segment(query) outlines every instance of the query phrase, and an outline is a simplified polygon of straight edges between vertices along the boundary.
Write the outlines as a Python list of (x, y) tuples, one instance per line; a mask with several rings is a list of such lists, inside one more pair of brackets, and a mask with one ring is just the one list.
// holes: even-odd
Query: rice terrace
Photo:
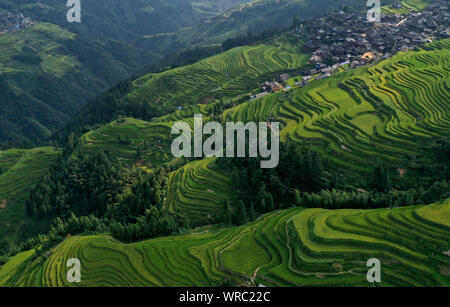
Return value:
[[(0, 48), (7, 51), (0, 56), (0, 106), (5, 106), (0, 137), (0, 287), (184, 287), (200, 295), (202, 289), (233, 288), (239, 289), (293, 287), (450, 287), (450, 16), (447, 0), (381, 0), (381, 22), (366, 20), (368, 7), (354, 0), (314, 0), (330, 8), (322, 12), (312, 0), (169, 1), (161, 5), (151, 0), (127, 1), (106, 11), (126, 12), (129, 24), (113, 26), (102, 19), (97, 20), (98, 29), (88, 36), (96, 4), (86, 4), (86, 23), (65, 25), (50, 18), (49, 11), (59, 15), (67, 9), (44, 0), (39, 6), (28, 4), (13, 5), (10, 0), (0, 0), (0, 12), (6, 7), (13, 12), (1, 16), (18, 16), (29, 22), (27, 28), (0, 34)], [(231, 151), (223, 145), (214, 157), (203, 153), (213, 133), (237, 124), (247, 128), (232, 138)], [(191, 134), (193, 154), (175, 155), (173, 150), (176, 138)], [(259, 152), (253, 157), (251, 144), (278, 152), (276, 167), (261, 167), (268, 158)], [(151, 16), (159, 24), (169, 25), (158, 32), (143, 21)], [(57, 100), (72, 105), (73, 111), (58, 112)], [(76, 106), (72, 90), (86, 93)], [(35, 88), (38, 79), (48, 86), (46, 94)], [(122, 77), (108, 79), (96, 74), (96, 70)], [(106, 56), (91, 64), (89, 52)], [(13, 29), (9, 19), (0, 20), (2, 26)], [(239, 144), (246, 148), (243, 155), (235, 154)], [(126, 71), (123, 63), (140, 66)], [(99, 91), (87, 96), (89, 86)], [(18, 106), (29, 106), (18, 116)], [(186, 142), (177, 148), (186, 153)]]

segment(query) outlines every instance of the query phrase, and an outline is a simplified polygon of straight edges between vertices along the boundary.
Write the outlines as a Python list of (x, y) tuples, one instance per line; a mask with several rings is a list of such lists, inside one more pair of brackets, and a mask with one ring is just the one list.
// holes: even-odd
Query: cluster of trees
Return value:
[(47, 250), (56, 244), (63, 242), (64, 238), (72, 234), (76, 234), (80, 233), (91, 234), (105, 233), (109, 232), (109, 229), (105, 223), (99, 218), (92, 215), (79, 217), (72, 213), (68, 218), (64, 219), (57, 217), (51, 227), (49, 232), (45, 234), (40, 234), (36, 236), (29, 238), (23, 242), (16, 248), (16, 252), (23, 250), (28, 250), (37, 246), (41, 246), (41, 249), (36, 249), (37, 254)]
[(420, 204), (432, 203), (444, 200), (450, 197), (448, 182), (445, 181), (441, 182), (437, 182), (426, 190), (422, 188), (418, 191), (414, 189), (410, 189), (406, 191), (396, 191), (392, 190), (388, 192), (351, 192), (335, 190), (323, 190), (319, 193), (305, 193), (301, 196), (299, 191), (296, 192), (296, 205), (309, 208), (342, 209), (367, 209), (384, 208), (415, 205)]
[(222, 158), (217, 161), (217, 166), (224, 170), (231, 170), (234, 195), (233, 199), (228, 199), (224, 202), (222, 211), (219, 218), (226, 224), (232, 223), (237, 224), (251, 220), (261, 214), (282, 208), (290, 207), (295, 201), (295, 190), (300, 190), (304, 192), (319, 192), (326, 184), (324, 177), (323, 163), (319, 155), (314, 151), (307, 147), (303, 147), (295, 143), (289, 142), (280, 146), (280, 162), (278, 167), (274, 169), (260, 169), (260, 159)]
[(181, 216), (169, 214), (166, 210), (166, 198), (168, 186), (168, 177), (165, 168), (160, 168), (149, 174), (143, 171), (138, 170), (130, 190), (118, 204), (110, 206), (104, 216), (105, 219), (113, 236), (125, 241), (132, 241), (161, 236), (177, 233), (181, 230), (189, 227), (189, 219)]
[(224, 111), (225, 111), (234, 107), (238, 105), (242, 104), (246, 102), (250, 99), (250, 95), (243, 95), (237, 99), (227, 99), (219, 98), (219, 99), (216, 103), (208, 105), (206, 109), (210, 116), (212, 121), (216, 121), (221, 122), (225, 120), (225, 121), (232, 122), (233, 120), (230, 114), (225, 118), (224, 117)]
[(160, 168), (149, 174), (141, 170), (137, 170), (135, 174), (133, 174), (133, 183), (126, 195), (122, 198), (120, 202), (110, 206), (105, 214), (105, 217), (124, 223), (133, 223), (137, 221), (137, 217), (145, 214), (148, 209), (155, 208), (159, 210), (164, 209), (167, 193), (168, 177), (164, 168)]
[(37, 52), (37, 51), (27, 46), (23, 48), (22, 53), (17, 54), (13, 56), (12, 57), (13, 60), (27, 64), (38, 65), (40, 64), (42, 60), (40, 56)]
[(78, 216), (71, 212), (69, 217), (64, 219), (57, 217), (47, 233), (38, 235), (30, 238), (26, 240), (13, 249), (13, 252), (18, 252), (24, 250), (28, 250), (37, 246), (42, 246), (39, 250), (44, 251), (61, 242), (67, 237), (74, 234), (97, 234), (106, 233), (111, 234), (116, 238), (128, 242), (156, 237), (169, 235), (177, 233), (189, 226), (188, 222), (183, 219), (178, 219), (171, 215), (166, 214), (163, 210), (153, 207), (145, 210), (144, 214), (136, 217), (136, 222), (132, 223), (125, 223), (103, 217), (99, 218), (92, 214), (87, 216)]
[(127, 172), (119, 165), (112, 163), (103, 152), (95, 152), (91, 153), (81, 153), (76, 157), (69, 157), (66, 161), (62, 156), (54, 163), (43, 177), (40, 183), (35, 186), (31, 192), (26, 202), (27, 215), (38, 218), (53, 215), (65, 217), (72, 212), (78, 215), (88, 215), (92, 213), (98, 216), (102, 216), (106, 211), (109, 205), (113, 204), (118, 201), (119, 197), (123, 192), (126, 186), (127, 180)]
[[(234, 197), (224, 201), (218, 220), (225, 225), (239, 225), (252, 220), (261, 214), (275, 210), (296, 206), (312, 208), (341, 209), (359, 209), (382, 208), (432, 203), (444, 200), (450, 197), (450, 192), (447, 180), (438, 180), (432, 185), (425, 184), (406, 190), (397, 190), (391, 179), (392, 168), (382, 162), (378, 162), (374, 165), (372, 176), (364, 183), (360, 182), (368, 191), (361, 189), (357, 192), (353, 187), (341, 184), (335, 180), (336, 176), (330, 169), (324, 170), (324, 164), (319, 155), (308, 147), (289, 142), (280, 146), (280, 163), (277, 169), (266, 170), (260, 169), (259, 159), (219, 159), (217, 163), (218, 167), (224, 170), (232, 170), (232, 180)], [(440, 142), (434, 146), (437, 154), (448, 155), (448, 143)]]
[(390, 191), (391, 190), (390, 169), (387, 165), (379, 161), (378, 161), (374, 168), (374, 172), (373, 176), (372, 187), (376, 192), (381, 192), (386, 193)]
[(169, 214), (165, 209), (168, 179), (167, 171), (163, 168), (156, 169), (150, 174), (140, 170), (129, 170), (124, 168), (116, 161), (111, 161), (104, 152), (80, 152), (77, 148), (76, 138), (72, 134), (63, 153), (51, 167), (40, 183), (32, 190), (26, 202), (27, 214), (36, 219), (47, 217), (56, 217), (55, 221), (49, 232), (28, 239), (20, 246), (19, 250), (28, 249), (39, 244), (45, 246), (51, 246), (61, 241), (69, 234), (94, 233), (112, 233), (114, 237), (126, 241), (133, 241), (176, 233), (190, 226), (189, 220), (185, 217)]
[(445, 178), (446, 181), (450, 181), (450, 141), (448, 140), (441, 140), (435, 143), (434, 148), (433, 148), (435, 160), (441, 171), (441, 177)]
[(125, 241), (133, 241), (146, 239), (155, 237), (171, 235), (177, 233), (182, 229), (189, 227), (189, 224), (183, 223), (178, 220), (172, 215), (168, 214), (161, 209), (154, 207), (149, 208), (142, 215), (138, 216), (136, 222), (132, 223), (122, 223), (113, 221), (110, 225), (110, 230), (114, 237), (118, 238)]

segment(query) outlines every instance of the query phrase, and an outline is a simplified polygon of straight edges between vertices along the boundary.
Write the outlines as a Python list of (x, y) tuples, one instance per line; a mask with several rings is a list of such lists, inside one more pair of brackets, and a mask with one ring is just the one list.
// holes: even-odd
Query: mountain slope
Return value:
[(0, 253), (7, 251), (10, 246), (12, 247), (18, 240), (18, 235), (20, 227), (25, 224), (29, 226), (35, 223), (26, 217), (25, 210), (25, 200), (28, 195), (31, 188), (41, 179), (49, 165), (55, 161), (59, 152), (58, 150), (50, 147), (43, 147), (30, 150), (22, 150), (12, 149), (4, 151), (0, 151), (0, 247)]
[[(289, 33), (271, 40), (233, 49), (189, 65), (122, 81), (85, 107), (66, 129), (70, 136), (58, 165), (44, 175), (26, 205), (35, 219), (60, 217), (48, 235), (28, 240), (22, 248), (37, 248), (15, 256), (0, 268), (0, 285), (66, 286), (65, 261), (72, 257), (81, 258), (83, 265), (83, 285), (196, 286), (229, 285), (308, 286), (367, 286), (365, 260), (374, 257), (381, 259), (383, 266), (383, 286), (449, 286), (449, 200), (431, 205), (399, 208), (404, 205), (432, 203), (449, 197), (448, 182), (450, 178), (449, 58), (450, 40), (437, 41), (357, 69), (338, 68), (331, 76), (297, 86), (300, 76), (286, 81), (291, 88), (251, 100), (248, 94), (258, 93), (261, 82), (305, 65), (306, 55), (301, 53), (301, 35)], [(256, 159), (174, 159), (170, 152), (171, 126), (181, 119), (193, 126), (193, 114), (202, 113), (204, 121), (280, 121), (282, 146), (279, 169), (261, 171)], [(1, 197), (23, 199), (45, 168), (59, 151), (49, 148), (37, 152), (17, 151), (0, 152), (0, 167), (7, 171), (0, 175), (0, 207), (6, 205), (6, 211), (0, 210), (0, 223), (4, 221), (7, 246), (24, 220), (24, 208)], [(131, 241), (180, 232), (185, 234), (128, 244), (120, 243), (109, 236)], [(221, 222), (225, 225), (241, 225), (250, 222), (240, 227), (207, 226), (188, 231), (192, 225), (208, 225)], [(102, 234), (78, 238), (69, 234), (84, 234)], [(1, 215), (12, 208), (15, 216)], [(306, 208), (278, 209), (292, 207), (293, 203)], [(40, 67), (52, 68), (50, 60)], [(361, 210), (353, 208), (383, 208), (375, 210)], [(318, 184), (311, 190), (310, 181)], [(381, 190), (376, 182), (384, 182)]]
[[(0, 47), (3, 51), (0, 57), (0, 85), (1, 89), (0, 136), (0, 144), (23, 144), (44, 140), (66, 120), (79, 109), (84, 102), (96, 95), (122, 78), (137, 70), (139, 58), (149, 59), (149, 53), (130, 48), (126, 57), (123, 47), (112, 42), (100, 44), (90, 43), (82, 44), (82, 40), (70, 32), (50, 23), (36, 23), (29, 28), (13, 33), (7, 33), (0, 36)], [(118, 46), (117, 54), (113, 55), (106, 49)], [(121, 48), (124, 53), (120, 53)]]
[[(303, 0), (256, 0), (232, 9), (221, 15), (204, 21), (195, 26), (182, 28), (175, 32), (169, 32), (146, 36), (145, 39), (138, 42), (139, 46), (143, 46), (155, 52), (166, 53), (171, 51), (174, 45), (180, 48), (186, 48), (200, 44), (220, 44), (228, 38), (249, 32), (259, 33), (264, 30), (273, 29), (281, 29), (292, 22), (295, 15), (307, 19), (326, 14), (328, 9), (336, 8), (349, 1), (347, 0), (332, 1), (324, 0), (319, 1)], [(322, 9), (326, 6), (327, 10)]]
[(241, 95), (244, 96), (258, 87), (260, 82), (271, 79), (292, 68), (298, 68), (304, 65), (306, 61), (306, 55), (301, 52), (301, 42), (297, 39), (291, 42), (283, 37), (273, 42), (250, 47), (246, 46), (233, 49), (190, 65), (169, 70), (156, 74), (147, 74), (133, 81), (124, 81), (121, 85), (86, 105), (68, 124), (63, 132), (81, 130), (92, 125), (110, 122), (119, 115), (133, 116), (149, 120), (154, 117), (169, 114), (181, 107), (187, 112), (197, 104), (205, 104), (218, 100), (229, 100)]
[(177, 0), (165, 1), (142, 0), (138, 1), (90, 1), (82, 5), (82, 22), (71, 24), (66, 21), (67, 8), (64, 1), (56, 3), (50, 0), (45, 0), (38, 3), (28, 0), (16, 1), (0, 0), (0, 11), (4, 10), (30, 17), (34, 23), (31, 27), (15, 32), (0, 35), (0, 84), (2, 92), (0, 118), (0, 146), (27, 145), (44, 141), (86, 102), (121, 80), (141, 70), (162, 56), (134, 45), (141, 36), (176, 30), (182, 27), (191, 26), (206, 18), (216, 15), (245, 0), (221, 1), (216, 2), (208, 0), (186, 1)]
[(196, 233), (151, 240), (133, 244), (122, 244), (107, 236), (70, 237), (55, 248), (47, 259), (42, 256), (34, 257), (34, 250), (19, 254), (0, 268), (0, 286), (74, 286), (66, 281), (66, 261), (70, 258), (78, 258), (83, 265), (81, 285), (112, 286), (211, 286), (231, 283), (235, 285), (302, 286), (368, 286), (366, 277), (367, 269), (365, 262), (374, 257), (381, 259), (383, 270), (381, 286), (449, 286), (448, 268), (449, 264), (448, 257), (442, 253), (450, 248), (447, 238), (450, 234), (449, 212), (450, 201), (443, 204), (399, 208), (391, 210), (352, 210), (294, 209), (274, 212), (244, 226), (225, 229), (203, 228)]
[[(285, 93), (275, 93), (249, 102), (245, 100), (220, 114), (219, 121), (266, 121), (270, 116), (281, 123), (281, 142), (309, 143), (320, 153), (329, 167), (339, 171), (341, 180), (352, 185), (368, 185), (375, 162), (381, 160), (395, 170), (390, 178), (407, 189), (415, 187), (419, 184), (433, 184), (434, 180), (448, 180), (448, 168), (432, 154), (437, 150), (439, 142), (450, 138), (448, 94), (448, 71), (450, 39), (427, 45), (421, 50), (402, 53), (373, 65), (351, 70), (337, 74), (326, 80), (316, 80), (304, 88), (296, 87)], [(204, 121), (210, 120), (220, 102), (215, 101), (205, 105), (192, 105), (167, 116), (148, 122), (131, 119), (121, 119), (85, 134), (82, 139), (81, 149), (86, 150), (100, 150), (107, 148), (109, 154), (128, 164), (148, 169), (159, 165), (171, 163), (170, 148), (171, 141), (170, 128), (176, 121), (183, 120), (193, 124), (193, 114), (203, 113)], [(169, 189), (169, 207), (172, 212), (202, 216), (204, 220), (209, 220), (208, 215), (219, 209), (224, 198), (228, 197), (229, 185), (225, 179), (217, 188), (217, 176), (208, 169), (209, 162), (191, 162), (172, 174)], [(202, 195), (210, 201), (196, 203), (194, 195)], [(221, 173), (230, 178), (229, 170), (215, 170)], [(221, 191), (212, 197), (211, 192)]]
[[(158, 53), (166, 53), (172, 51), (174, 46), (178, 48), (186, 48), (197, 45), (220, 44), (227, 39), (250, 32), (255, 33), (259, 33), (265, 30), (282, 29), (286, 26), (291, 24), (294, 17), (296, 16), (303, 20), (311, 20), (325, 15), (330, 11), (348, 7), (355, 11), (362, 10), (367, 10), (366, 2), (355, 0), (256, 0), (229, 10), (221, 15), (206, 20), (192, 27), (185, 27), (173, 32), (168, 32), (145, 36), (145, 38), (139, 41), (138, 45)], [(382, 5), (387, 5), (397, 0), (385, 0)]]

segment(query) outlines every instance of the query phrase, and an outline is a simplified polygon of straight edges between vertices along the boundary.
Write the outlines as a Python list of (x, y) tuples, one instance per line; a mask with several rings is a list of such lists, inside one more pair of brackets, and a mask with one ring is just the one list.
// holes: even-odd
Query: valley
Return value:
[[(19, 2), (8, 0), (1, 0), (0, 5), (0, 13), (10, 17), (7, 22), (5, 32), (0, 22), (0, 50), (6, 51), (0, 53), (0, 87), (2, 94), (0, 120), (0, 144), (1, 148), (26, 147), (42, 144), (86, 103), (121, 80), (141, 71), (167, 54), (153, 52), (147, 47), (140, 46), (135, 43), (141, 36), (168, 31), (174, 31), (182, 27), (193, 25), (210, 16), (214, 16), (235, 5), (245, 1), (240, 0), (226, 1), (152, 1), (146, 0), (121, 3), (115, 0), (111, 3), (91, 2), (83, 4), (83, 22), (75, 25), (66, 22), (66, 1), (55, 2), (46, 0), (36, 3), (30, 0)], [(26, 81), (26, 88), (20, 85)]]

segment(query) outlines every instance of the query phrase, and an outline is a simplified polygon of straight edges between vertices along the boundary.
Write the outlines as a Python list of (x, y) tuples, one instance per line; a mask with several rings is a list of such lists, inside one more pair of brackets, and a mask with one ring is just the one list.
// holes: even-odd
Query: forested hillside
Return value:
[(32, 19), (34, 24), (30, 27), (19, 31), (0, 35), (0, 96), (0, 145), (8, 147), (12, 145), (26, 146), (43, 142), (87, 101), (113, 85), (120, 80), (142, 70), (162, 56), (135, 44), (144, 35), (175, 31), (180, 28), (194, 25), (205, 18), (217, 15), (227, 8), (245, 1), (184, 1), (180, 0), (164, 1), (85, 1), (82, 8), (82, 22), (71, 24), (66, 21), (66, 1), (54, 1), (46, 0), (38, 2), (27, 0), (20, 1), (0, 0), (0, 11), (7, 11), (23, 15)]
[[(393, 188), (404, 192), (388, 198), (390, 204), (406, 202), (411, 204), (417, 201), (432, 201), (448, 197), (446, 190), (449, 174), (448, 158), (448, 112), (447, 73), (449, 41), (445, 40), (426, 46), (422, 50), (403, 53), (370, 67), (363, 67), (338, 74), (326, 80), (318, 80), (303, 88), (298, 87), (286, 92), (276, 93), (251, 101), (244, 99), (216, 99), (206, 104), (193, 100), (193, 104), (171, 114), (149, 122), (127, 118), (120, 119), (83, 135), (80, 148), (84, 150), (106, 150), (110, 156), (127, 164), (149, 169), (163, 165), (171, 165), (170, 146), (171, 141), (170, 128), (175, 121), (186, 120), (191, 123), (193, 114), (203, 113), (205, 120), (236, 121), (265, 121), (271, 118), (282, 123), (280, 136), (283, 143), (307, 144), (320, 154), (326, 171), (318, 186), (308, 188), (305, 182), (294, 184), (298, 175), (290, 173), (289, 166), (298, 162), (289, 162), (285, 172), (282, 161), (279, 167), (283, 190), (297, 188), (303, 192), (313, 192), (324, 188), (373, 190), (385, 193)], [(169, 178), (168, 202), (171, 212), (192, 213), (197, 221), (198, 216), (211, 220), (211, 215), (219, 209), (232, 190), (236, 191), (247, 185), (244, 179), (233, 178), (233, 188), (229, 180), (233, 176), (229, 169), (245, 167), (247, 173), (257, 170), (238, 163), (219, 166), (210, 159), (189, 163), (172, 173)], [(265, 179), (265, 189), (273, 189), (275, 201), (295, 202), (294, 194), (282, 195), (271, 180)], [(204, 62), (216, 61), (245, 50), (270, 50), (274, 47), (260, 45), (253, 48), (237, 48)], [(165, 73), (201, 76), (191, 72), (196, 67), (203, 67), (203, 61), (193, 65)], [(125, 95), (133, 97), (128, 103), (133, 103), (137, 92), (146, 95), (145, 85)], [(377, 196), (368, 197), (369, 207), (385, 200), (386, 194), (376, 201)], [(173, 85), (174, 92), (164, 90), (166, 97), (184, 94)], [(92, 118), (101, 119), (100, 114), (107, 114), (100, 104)], [(313, 161), (302, 161), (298, 157), (299, 169), (306, 169)], [(242, 198), (246, 202), (260, 203), (261, 198)], [(373, 175), (378, 168), (379, 172), (378, 183), (373, 182)], [(148, 83), (158, 82), (159, 76), (154, 76)], [(127, 110), (126, 104), (118, 103), (123, 111)], [(258, 175), (269, 179), (271, 175), (262, 173)], [(253, 189), (259, 189), (260, 184), (252, 183)], [(164, 105), (165, 97), (160, 96), (159, 102)], [(262, 58), (259, 67), (266, 62)], [(192, 80), (197, 85), (201, 80)], [(242, 193), (251, 193), (250, 188)], [(227, 179), (221, 177), (225, 172)], [(289, 150), (282, 149), (287, 155)], [(413, 81), (420, 79), (420, 84)], [(230, 94), (238, 95), (239, 91)]]
[(0, 0), (0, 9), (30, 17), (34, 23), (31, 27), (14, 33), (7, 33), (0, 36), (0, 49), (8, 51), (0, 57), (0, 72), (3, 76), (0, 83), (3, 89), (2, 108), (0, 115), (0, 143), (3, 147), (28, 146), (45, 142), (51, 134), (73, 115), (84, 103), (124, 78), (141, 71), (165, 55), (198, 45), (220, 44), (226, 39), (242, 33), (253, 32), (257, 33), (267, 29), (283, 29), (295, 15), (308, 19), (325, 14), (328, 10), (339, 8), (353, 0), (328, 1), (291, 0), (275, 1), (250, 1), (246, 0), (218, 1), (205, 0), (195, 1), (174, 0), (168, 1), (145, 0), (133, 1), (90, 1), (83, 3), (82, 22), (71, 24), (66, 21), (67, 8), (64, 1), (58, 2), (47, 0), (36, 3), (30, 0), (15, 1)]
[(294, 39), (288, 35), (279, 38), (265, 45), (240, 47), (207, 58), (193, 64), (167, 70), (160, 73), (152, 73), (144, 75), (135, 80), (124, 80), (113, 89), (87, 104), (80, 112), (73, 117), (57, 136), (58, 140), (64, 140), (72, 131), (78, 134), (89, 130), (99, 124), (105, 124), (120, 116), (134, 117), (146, 120), (170, 114), (178, 109), (182, 112), (191, 112), (191, 108), (198, 104), (206, 105), (215, 102), (230, 103), (230, 100), (243, 100), (258, 87), (260, 83), (268, 79), (276, 78), (280, 73), (301, 67), (305, 64), (307, 56), (301, 50), (302, 40)]
[[(0, 147), (27, 146), (46, 142), (49, 136), (75, 113), (86, 102), (124, 78), (142, 71), (162, 57), (186, 48), (211, 44), (221, 44), (225, 39), (250, 32), (257, 33), (266, 30), (282, 30), (296, 15), (302, 19), (309, 19), (326, 14), (329, 10), (348, 7), (355, 9), (366, 7), (363, 3), (353, 0), (328, 1), (292, 0), (265, 0), (251, 1), (247, 0), (219, 1), (206, 0), (190, 1), (177, 0), (165, 1), (148, 0), (130, 1), (89, 1), (83, 4), (83, 18), (81, 23), (70, 24), (66, 20), (67, 8), (64, 1), (57, 2), (46, 0), (36, 3), (30, 0), (13, 1), (0, 0), (0, 11), (8, 11), (30, 17), (34, 24), (30, 27), (14, 33), (7, 33), (0, 36), (0, 49), (5, 51), (0, 57), (0, 69), (2, 94), (0, 119)], [(218, 53), (220, 49), (207, 51)]]
[[(69, 217), (71, 211), (83, 215), (94, 214), (103, 229), (110, 229), (115, 236), (129, 241), (146, 237), (145, 232), (139, 227), (140, 219), (147, 219), (147, 210), (153, 207), (166, 210), (174, 219), (170, 231), (179, 231), (188, 226), (228, 220), (234, 224), (240, 224), (272, 210), (299, 204), (309, 207), (340, 208), (378, 208), (434, 202), (448, 198), (449, 167), (441, 161), (448, 161), (448, 111), (446, 86), (449, 42), (445, 40), (425, 46), (420, 50), (403, 53), (372, 66), (340, 73), (326, 80), (318, 80), (305, 87), (295, 87), (289, 91), (272, 94), (249, 102), (244, 99), (214, 100), (208, 103), (188, 106), (171, 114), (149, 122), (126, 118), (121, 118), (98, 129), (88, 132), (79, 140), (73, 134), (64, 151), (67, 162), (55, 164), (44, 179), (32, 192), (27, 202), (28, 214), (34, 218), (52, 216)], [(203, 113), (205, 120), (264, 121), (270, 117), (282, 123), (281, 138), (283, 144), (279, 168), (271, 171), (260, 171), (257, 161), (242, 161), (226, 159), (194, 161), (173, 159), (170, 154), (170, 127), (176, 121), (183, 119), (191, 123), (193, 113)], [(154, 174), (154, 169), (158, 170), (157, 185), (153, 190), (139, 174), (139, 169)], [(190, 74), (190, 69), (204, 66), (200, 63), (169, 72)], [(228, 56), (249, 49), (240, 47), (218, 56), (217, 60)], [(156, 193), (151, 202), (144, 195), (149, 189)], [(254, 50), (271, 50), (274, 46), (254, 46)], [(418, 84), (410, 76), (420, 76), (422, 81)], [(74, 177), (82, 176), (83, 180), (71, 183)], [(128, 184), (136, 193), (128, 196)], [(164, 218), (154, 211), (156, 221)], [(98, 182), (91, 186), (85, 186), (83, 182)], [(267, 59), (261, 58), (261, 63), (270, 63)], [(296, 169), (305, 170), (299, 174)], [(97, 157), (97, 153), (107, 156)]]
[[(27, 231), (31, 229), (39, 231), (45, 231), (49, 228), (45, 226), (40, 230), (38, 225), (36, 230), (32, 227), (39, 223), (27, 218), (25, 211), (25, 201), (32, 187), (39, 182), (49, 166), (55, 162), (60, 152), (56, 149), (51, 147), (43, 147), (30, 150), (24, 150), (12, 149), (4, 151), (0, 151), (0, 254), (6, 253), (21, 240), (25, 239), (33, 234)], [(44, 221), (44, 225), (50, 221)], [(18, 233), (21, 228), (21, 234)]]

